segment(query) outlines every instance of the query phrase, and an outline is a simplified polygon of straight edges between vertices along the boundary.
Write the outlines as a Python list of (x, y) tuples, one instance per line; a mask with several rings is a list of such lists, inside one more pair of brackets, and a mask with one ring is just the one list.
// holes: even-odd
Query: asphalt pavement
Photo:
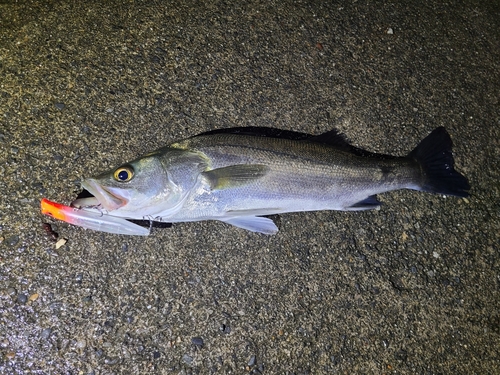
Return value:
[[(3, 1), (0, 8), (0, 374), (500, 374), (500, 217), (500, 8), (497, 1), (362, 2), (328, 1)], [(325, 212), (284, 214), (274, 218), (281, 230), (274, 237), (253, 233), (218, 222), (181, 223), (169, 228), (154, 228), (149, 237), (130, 237), (86, 230), (41, 216), (39, 206), (43, 197), (68, 205), (80, 191), (79, 181), (172, 142), (210, 130), (239, 126), (262, 126), (319, 134), (336, 127), (357, 147), (393, 155), (405, 155), (436, 127), (445, 126), (453, 139), (456, 169), (468, 177), (472, 187), (469, 198), (457, 198), (403, 190), (380, 195), (382, 209), (363, 212)]]

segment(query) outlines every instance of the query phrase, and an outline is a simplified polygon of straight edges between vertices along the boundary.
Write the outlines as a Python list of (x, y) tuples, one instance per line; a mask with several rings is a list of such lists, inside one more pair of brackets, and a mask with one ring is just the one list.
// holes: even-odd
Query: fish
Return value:
[(88, 194), (73, 201), (70, 206), (83, 210), (121, 219), (171, 223), (216, 220), (254, 232), (270, 235), (277, 233), (278, 228), (272, 219), (265, 216), (295, 212), (328, 210), (357, 211), (379, 208), (381, 204), (376, 194), (402, 189), (407, 189), (450, 196), (467, 197), (470, 185), (466, 177), (454, 169), (451, 138), (444, 127), (438, 127), (427, 136), (407, 156), (396, 156), (373, 153), (353, 146), (347, 141), (346, 137), (335, 129), (320, 135), (312, 135), (271, 128), (233, 128), (208, 132), (173, 143), (91, 178), (84, 179), (80, 184)]

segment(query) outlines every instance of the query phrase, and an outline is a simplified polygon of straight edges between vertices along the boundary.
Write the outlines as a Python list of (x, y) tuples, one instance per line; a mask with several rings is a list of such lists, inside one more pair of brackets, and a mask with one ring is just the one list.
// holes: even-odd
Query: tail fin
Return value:
[(454, 169), (454, 161), (452, 153), (452, 140), (444, 127), (438, 127), (419, 143), (420, 144), (407, 156), (416, 160), (420, 165), (425, 178), (420, 190), (428, 192), (461, 197), (467, 197), (470, 187), (468, 179)]

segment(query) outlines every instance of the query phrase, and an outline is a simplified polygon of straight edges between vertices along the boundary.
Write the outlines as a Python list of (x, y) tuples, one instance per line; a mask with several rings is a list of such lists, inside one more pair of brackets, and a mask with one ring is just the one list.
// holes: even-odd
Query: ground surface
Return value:
[[(405, 5), (394, 2), (282, 1), (223, 2), (219, 1), (115, 1), (3, 1), (0, 6), (0, 374), (202, 374), (215, 373), (316, 374), (325, 373), (500, 374), (500, 269), (499, 265), (500, 153), (500, 8), (497, 1), (435, 1)], [(146, 239), (91, 232), (40, 216), (38, 203), (43, 196), (67, 204), (77, 195), (79, 180), (173, 141), (215, 128), (252, 125), (274, 127), (317, 134), (337, 127), (357, 145), (373, 151), (404, 155), (436, 126), (445, 126), (453, 137), (457, 168), (470, 179), (472, 196), (466, 200), (408, 191), (383, 194), (384, 206), (378, 211), (352, 213), (326, 212), (281, 215), (278, 219), (280, 233), (269, 237), (213, 222), (179, 224), (170, 229), (157, 229)], [(48, 223), (68, 242), (58, 250), (42, 223)]]

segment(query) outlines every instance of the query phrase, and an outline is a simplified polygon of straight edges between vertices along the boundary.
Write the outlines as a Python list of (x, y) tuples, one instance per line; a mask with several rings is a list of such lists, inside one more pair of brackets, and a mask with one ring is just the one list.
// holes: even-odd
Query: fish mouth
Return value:
[[(94, 179), (87, 179), (82, 181), (81, 185), (84, 190), (71, 204), (71, 206), (79, 208), (103, 208), (109, 211), (115, 210), (127, 204), (128, 200), (123, 197), (119, 196), (115, 193), (110, 192), (109, 190), (102, 186)], [(85, 190), (88, 194), (84, 194)]]

